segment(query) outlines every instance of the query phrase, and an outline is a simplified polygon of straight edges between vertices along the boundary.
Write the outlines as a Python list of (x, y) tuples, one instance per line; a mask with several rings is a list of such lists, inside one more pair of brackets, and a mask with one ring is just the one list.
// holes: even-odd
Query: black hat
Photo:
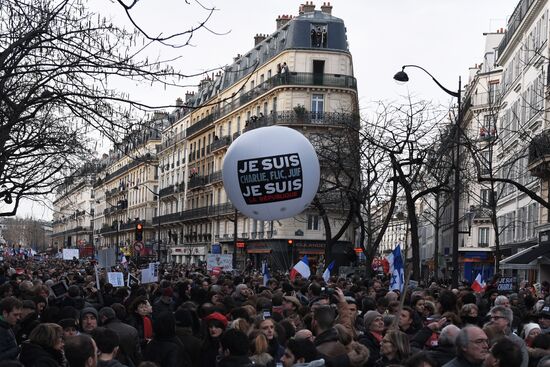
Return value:
[(68, 319), (63, 319), (58, 322), (58, 326), (59, 325), (64, 329), (71, 327), (77, 329), (77, 323), (75, 319), (71, 318), (66, 318)]
[(192, 327), (193, 325), (193, 318), (190, 310), (178, 309), (174, 314), (177, 326), (186, 327)]

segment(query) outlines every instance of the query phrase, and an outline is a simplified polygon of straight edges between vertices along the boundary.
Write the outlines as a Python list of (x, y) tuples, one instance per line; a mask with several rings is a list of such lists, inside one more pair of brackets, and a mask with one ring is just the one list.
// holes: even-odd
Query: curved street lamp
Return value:
[(421, 66), (409, 64), (402, 66), (402, 70), (393, 75), (395, 80), (401, 82), (408, 82), (409, 78), (404, 68), (417, 68), (423, 71), (430, 76), (435, 83), (447, 94), (457, 98), (458, 110), (458, 115), (456, 120), (455, 139), (456, 149), (455, 147), (454, 171), (454, 182), (455, 188), (453, 191), (453, 222), (452, 245), (453, 252), (452, 257), (452, 288), (458, 288), (459, 272), (459, 264), (458, 247), (459, 241), (459, 216), (460, 194), (459, 186), (460, 174), (460, 161), (459, 157), (460, 151), (460, 142), (461, 134), (460, 132), (463, 116), (461, 108), (461, 78), (459, 75), (458, 86), (458, 91), (453, 91), (448, 89), (441, 84), (434, 76)]

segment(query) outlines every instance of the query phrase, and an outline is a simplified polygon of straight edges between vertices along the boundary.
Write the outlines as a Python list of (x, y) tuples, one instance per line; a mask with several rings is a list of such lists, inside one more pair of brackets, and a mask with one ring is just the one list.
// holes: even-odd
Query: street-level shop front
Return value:
[(171, 260), (176, 263), (183, 264), (198, 264), (206, 259), (207, 247), (205, 246), (175, 246), (170, 249), (171, 253)]

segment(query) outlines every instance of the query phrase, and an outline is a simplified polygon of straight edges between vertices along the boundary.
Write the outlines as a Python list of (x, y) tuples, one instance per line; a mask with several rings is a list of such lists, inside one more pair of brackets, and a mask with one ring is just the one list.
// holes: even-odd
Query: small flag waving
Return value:
[(126, 256), (123, 254), (121, 254), (121, 256), (120, 263), (125, 267), (127, 267), (128, 262)]
[(268, 281), (269, 281), (270, 277), (269, 269), (268, 268), (267, 261), (264, 261), (262, 264), (263, 283), (264, 286), (266, 286)]
[(479, 293), (484, 289), (484, 284), (480, 273), (479, 272), (473, 283), (471, 287), (474, 292)]
[(335, 261), (332, 261), (328, 266), (324, 272), (322, 276), (326, 283), (327, 282), (328, 282), (330, 278), (333, 267), (334, 269)]
[(400, 246), (399, 244), (392, 252), (392, 263), (390, 263), (391, 271), (391, 277), (390, 290), (398, 290), (402, 292), (404, 284), (404, 272), (403, 263)]
[(306, 254), (291, 270), (290, 273), (290, 280), (294, 280), (297, 274), (299, 274), (306, 279), (310, 277), (311, 274), (308, 259)]

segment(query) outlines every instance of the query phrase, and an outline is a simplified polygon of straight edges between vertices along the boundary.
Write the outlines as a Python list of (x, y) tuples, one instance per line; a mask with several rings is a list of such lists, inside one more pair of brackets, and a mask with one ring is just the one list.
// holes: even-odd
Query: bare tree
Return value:
[(436, 164), (450, 167), (444, 160), (430, 159), (434, 150), (434, 137), (438, 136), (437, 132), (444, 126), (445, 113), (426, 102), (415, 102), (410, 99), (408, 105), (393, 105), (387, 106), (380, 103), (376, 117), (367, 123), (367, 130), (368, 142), (384, 151), (391, 163), (392, 171), (395, 175), (389, 179), (398, 183), (400, 195), (405, 198), (407, 219), (409, 224), (413, 272), (412, 277), (417, 280), (420, 276), (420, 247), (418, 229), (418, 216), (416, 204), (419, 199), (425, 196), (441, 190), (448, 185), (450, 169), (433, 169), (427, 164)]
[(181, 86), (183, 80), (190, 76), (173, 69), (168, 63), (173, 60), (149, 59), (144, 55), (148, 48), (156, 44), (179, 48), (187, 45), (194, 32), (203, 27), (214, 9), (207, 10), (206, 19), (197, 26), (176, 34), (152, 36), (134, 22), (131, 11), (138, 1), (118, 2), (124, 8), (136, 29), (129, 31), (94, 13), (81, 0), (3, 0), (0, 9), (0, 197), (4, 202), (0, 208), (0, 216), (15, 215), (22, 198), (33, 199), (51, 193), (67, 171), (84, 158), (91, 157), (89, 135), (92, 130), (114, 141), (141, 122), (135, 111), (146, 111), (151, 107), (136, 101), (112, 87), (118, 80), (128, 80), (144, 85)]

